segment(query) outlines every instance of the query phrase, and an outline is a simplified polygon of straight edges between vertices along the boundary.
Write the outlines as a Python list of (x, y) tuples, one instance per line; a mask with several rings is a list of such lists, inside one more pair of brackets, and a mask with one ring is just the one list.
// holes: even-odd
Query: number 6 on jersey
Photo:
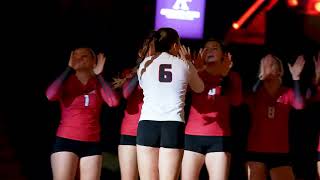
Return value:
[(170, 71), (168, 71), (168, 69), (170, 70), (172, 69), (172, 65), (170, 64), (161, 64), (159, 67), (159, 82), (172, 82), (172, 72)]

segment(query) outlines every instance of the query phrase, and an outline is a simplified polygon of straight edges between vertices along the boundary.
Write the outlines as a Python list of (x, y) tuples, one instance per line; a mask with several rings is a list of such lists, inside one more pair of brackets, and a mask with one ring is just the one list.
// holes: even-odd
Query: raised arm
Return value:
[[(186, 46), (181, 46), (180, 51), (179, 49), (179, 54), (180, 58), (184, 60), (188, 64), (189, 70), (189, 81), (188, 83), (191, 90), (197, 93), (201, 93), (204, 89), (204, 84), (202, 80), (199, 76), (198, 74), (198, 70), (196, 68), (192, 63), (192, 59), (190, 51), (190, 49), (185, 47)], [(198, 61), (203, 61), (203, 59), (199, 59)]]
[(270, 55), (268, 55), (263, 58), (262, 59), (260, 63), (258, 80), (257, 81), (254, 85), (252, 89), (252, 92), (257, 92), (257, 90), (261, 87), (263, 80), (264, 80), (270, 76), (271, 76), (272, 72), (272, 61), (273, 57)]
[(232, 58), (232, 57), (231, 53), (226, 53), (224, 56), (223, 60), (219, 65), (218, 63), (217, 74), (219, 74), (220, 75), (222, 79), (220, 84), (221, 88), (221, 95), (223, 95), (228, 92), (231, 92), (232, 85), (233, 85), (231, 81), (233, 77), (230, 76), (230, 73), (229, 73), (233, 65)]
[(204, 89), (204, 83), (198, 74), (198, 72), (196, 68), (194, 66), (190, 61), (188, 61), (189, 67), (189, 85), (191, 89), (191, 90), (197, 93), (201, 93)]
[(100, 53), (97, 57), (97, 64), (93, 70), (93, 72), (97, 75), (97, 79), (99, 82), (101, 86), (100, 91), (102, 98), (110, 107), (114, 107), (119, 105), (119, 97), (116, 92), (112, 89), (111, 85), (107, 82), (106, 82), (101, 74), (103, 70), (103, 69), (106, 59), (104, 55), (105, 54)]
[(79, 65), (80, 64), (76, 62), (73, 57), (73, 52), (71, 52), (69, 60), (68, 66), (62, 74), (47, 88), (46, 93), (46, 97), (47, 97), (49, 101), (54, 101), (59, 99), (61, 94), (62, 88), (62, 86), (64, 82), (70, 75), (74, 73), (74, 69), (77, 69)]
[(122, 93), (123, 97), (126, 99), (131, 95), (137, 86), (138, 84), (138, 77), (136, 73), (132, 78), (125, 80), (127, 81), (123, 84)]
[(294, 91), (293, 98), (291, 104), (295, 109), (302, 109), (304, 106), (304, 101), (302, 96), (301, 93), (299, 81), (300, 79), (300, 75), (303, 69), (305, 62), (303, 55), (299, 56), (293, 65), (289, 64), (288, 65), (290, 72), (291, 73), (294, 84)]
[(71, 67), (67, 67), (63, 73), (47, 88), (46, 92), (46, 96), (49, 101), (54, 101), (59, 99), (61, 94), (63, 82), (72, 74), (74, 73), (74, 71)]
[(315, 70), (315, 74), (312, 85), (311, 86), (309, 90), (309, 95), (306, 97), (311, 101), (316, 101), (316, 102), (320, 101), (320, 50), (317, 55), (317, 57), (313, 57), (314, 64)]

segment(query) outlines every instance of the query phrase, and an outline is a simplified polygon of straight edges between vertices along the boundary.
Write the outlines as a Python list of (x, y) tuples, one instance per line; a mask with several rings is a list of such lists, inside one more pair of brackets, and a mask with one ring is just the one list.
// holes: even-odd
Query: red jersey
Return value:
[(56, 135), (60, 137), (72, 139), (82, 141), (89, 141), (96, 142), (100, 140), (100, 111), (103, 100), (102, 100), (100, 92), (98, 90), (98, 83), (96, 78), (91, 78), (85, 86), (79, 81), (75, 75), (72, 75), (65, 81), (62, 90), (60, 100), (60, 105), (62, 114), (60, 124), (57, 131)]
[(266, 90), (263, 85), (258, 91), (248, 98), (248, 103), (250, 108), (251, 116), (251, 126), (249, 132), (248, 141), (248, 145), (247, 150), (251, 152), (281, 153), (288, 153), (289, 151), (288, 126), (289, 112), (292, 106), (298, 109), (302, 109), (303, 105), (295, 100), (294, 93), (292, 89), (285, 88), (281, 88), (276, 96), (271, 96)]
[(205, 71), (198, 74), (204, 82), (205, 86), (205, 90), (201, 93), (193, 93), (191, 107), (189, 117), (186, 125), (185, 134), (193, 135), (206, 136), (231, 136), (230, 125), (230, 116), (229, 118), (230, 105), (240, 105), (242, 100), (241, 81), (240, 76), (234, 72), (230, 72), (228, 76), (229, 80), (229, 85), (227, 90), (226, 88), (225, 94), (221, 96), (221, 88), (220, 84), (222, 80), (220, 76), (214, 76)]
[(65, 71), (49, 86), (46, 92), (46, 95), (49, 101), (59, 100), (62, 114), (60, 123), (56, 135), (60, 137), (76, 140), (95, 142), (100, 141), (100, 116), (101, 106), (103, 101), (107, 103), (111, 107), (117, 106), (119, 103), (119, 99), (116, 93), (112, 89), (109, 84), (105, 81), (101, 75), (94, 76), (84, 85), (79, 81), (71, 67), (67, 67)]
[(121, 134), (124, 135), (137, 136), (137, 129), (141, 111), (142, 106), (143, 102), (143, 93), (142, 89), (138, 86), (130, 96), (128, 97), (127, 102), (126, 108), (124, 114), (124, 116), (121, 127)]

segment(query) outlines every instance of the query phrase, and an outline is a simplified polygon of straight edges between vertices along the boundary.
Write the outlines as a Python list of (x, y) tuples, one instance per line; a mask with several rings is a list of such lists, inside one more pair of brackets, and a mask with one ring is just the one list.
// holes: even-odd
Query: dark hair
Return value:
[(171, 28), (161, 28), (155, 32), (154, 35), (155, 51), (158, 52), (169, 52), (169, 51), (174, 43), (179, 43), (180, 39), (180, 38), (177, 31)]
[(153, 43), (154, 39), (154, 38), (156, 31), (151, 31), (153, 32), (150, 32), (144, 40), (141, 47), (140, 46), (139, 52), (140, 50), (139, 54), (140, 52), (138, 59), (138, 61), (142, 61), (146, 56), (150, 48), (150, 45)]
[(205, 40), (204, 43), (205, 44), (209, 42), (217, 42), (219, 45), (223, 53), (225, 53), (227, 51), (225, 43), (221, 40), (214, 38), (209, 38)]

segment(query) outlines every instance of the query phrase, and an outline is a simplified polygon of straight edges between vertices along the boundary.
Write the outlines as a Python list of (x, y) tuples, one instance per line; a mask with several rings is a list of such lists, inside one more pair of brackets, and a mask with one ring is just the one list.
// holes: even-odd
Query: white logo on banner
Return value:
[(172, 8), (176, 10), (183, 10), (188, 11), (189, 9), (187, 2), (192, 2), (192, 0), (176, 0), (176, 1)]
[(192, 2), (192, 0), (176, 0), (176, 1), (172, 7), (172, 9), (168, 9), (164, 8), (160, 10), (160, 14), (166, 16), (166, 18), (171, 19), (182, 20), (186, 20), (191, 21), (197, 18), (200, 18), (200, 12), (198, 11), (192, 11), (188, 10), (190, 9), (187, 3), (188, 2)]

